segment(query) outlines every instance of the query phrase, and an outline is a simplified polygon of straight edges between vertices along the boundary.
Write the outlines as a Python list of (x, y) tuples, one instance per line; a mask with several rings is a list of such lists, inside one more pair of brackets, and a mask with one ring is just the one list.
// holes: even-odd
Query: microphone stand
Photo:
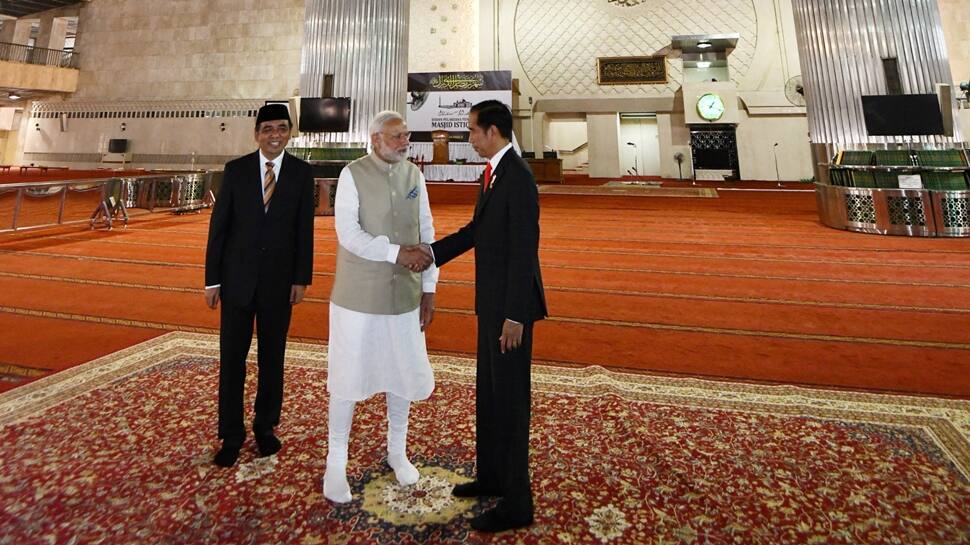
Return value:
[(777, 187), (784, 187), (780, 179), (780, 173), (778, 160), (777, 155), (777, 148), (779, 144), (776, 142), (773, 147), (774, 160), (776, 171), (776, 175)]
[(636, 176), (639, 177), (638, 162), (638, 157), (639, 153), (638, 150), (638, 146), (633, 142), (627, 142), (627, 145), (633, 146), (635, 149), (635, 154), (634, 158), (635, 160), (634, 171)]

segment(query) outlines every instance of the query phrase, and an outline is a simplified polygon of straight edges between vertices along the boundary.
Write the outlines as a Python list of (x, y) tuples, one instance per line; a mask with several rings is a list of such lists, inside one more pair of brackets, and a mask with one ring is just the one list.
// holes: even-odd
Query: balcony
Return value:
[(0, 107), (16, 106), (19, 102), (6, 98), (12, 94), (35, 100), (57, 95), (76, 92), (79, 76), (78, 63), (79, 55), (71, 51), (54, 50), (11, 43), (0, 42)]
[(0, 42), (0, 61), (5, 61), (63, 68), (78, 69), (78, 54), (72, 51), (65, 51), (26, 46), (27, 45)]

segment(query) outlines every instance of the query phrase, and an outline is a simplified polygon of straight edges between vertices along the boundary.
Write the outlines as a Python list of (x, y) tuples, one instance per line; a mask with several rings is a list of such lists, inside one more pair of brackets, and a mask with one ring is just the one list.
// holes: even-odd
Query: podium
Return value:
[(562, 160), (557, 158), (544, 158), (540, 159), (534, 158), (528, 158), (526, 161), (533, 173), (535, 179), (537, 183), (563, 183)]
[(439, 130), (432, 132), (432, 164), (445, 164), (449, 162), (449, 135), (448, 131)]

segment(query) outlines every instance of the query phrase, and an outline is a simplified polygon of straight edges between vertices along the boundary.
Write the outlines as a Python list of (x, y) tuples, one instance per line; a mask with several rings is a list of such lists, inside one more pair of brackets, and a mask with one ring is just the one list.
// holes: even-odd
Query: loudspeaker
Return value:
[(108, 145), (108, 153), (126, 153), (128, 149), (128, 139), (110, 139)]
[(68, 128), (68, 113), (62, 113), (59, 115), (60, 127), (60, 132), (67, 132)]
[(325, 74), (323, 81), (323, 87), (321, 97), (333, 97), (334, 78), (333, 74)]
[(953, 96), (951, 84), (937, 84), (936, 89), (943, 120), (944, 136), (950, 137), (954, 136)]

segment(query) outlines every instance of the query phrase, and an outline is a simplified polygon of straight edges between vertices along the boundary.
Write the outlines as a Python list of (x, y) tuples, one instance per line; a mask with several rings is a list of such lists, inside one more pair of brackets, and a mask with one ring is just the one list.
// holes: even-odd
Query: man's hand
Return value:
[(307, 286), (303, 285), (291, 285), (290, 302), (291, 305), (296, 305), (302, 302), (304, 298)]
[(402, 246), (399, 251), (397, 259), (397, 264), (407, 268), (413, 272), (421, 272), (428, 268), (432, 263), (432, 259), (430, 255), (430, 251), (427, 251), (419, 245), (412, 245), (410, 246)]
[(421, 331), (425, 331), (433, 320), (434, 314), (434, 301), (435, 293), (429, 292), (424, 292), (422, 296), (420, 304), (420, 325)]
[(501, 353), (509, 352), (519, 347), (521, 344), (524, 328), (523, 324), (506, 319), (503, 325), (502, 333), (499, 340)]
[(211, 309), (217, 308), (219, 302), (220, 296), (220, 287), (213, 287), (209, 288), (206, 288), (204, 292), (205, 299), (207, 306)]
[(415, 247), (417, 248), (426, 254), (431, 261), (432, 265), (434, 262), (434, 255), (432, 250), (430, 244), (426, 243), (420, 243)]

